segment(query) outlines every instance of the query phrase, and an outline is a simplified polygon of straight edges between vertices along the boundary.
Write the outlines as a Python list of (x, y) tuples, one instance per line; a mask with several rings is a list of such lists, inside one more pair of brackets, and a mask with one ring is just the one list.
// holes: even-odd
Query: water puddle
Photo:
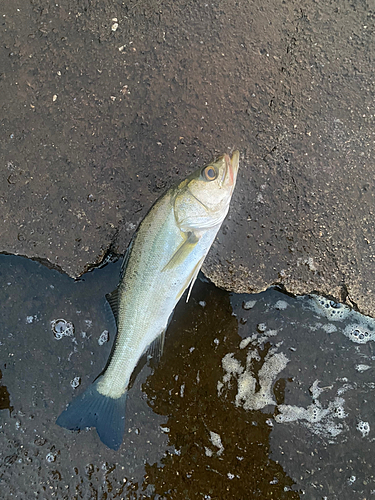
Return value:
[(56, 426), (55, 419), (76, 394), (87, 387), (105, 366), (114, 337), (113, 325), (105, 313), (105, 294), (113, 290), (118, 282), (120, 262), (92, 271), (77, 282), (36, 262), (13, 256), (0, 256), (0, 486), (3, 498), (90, 498), (221, 499), (246, 498), (310, 499), (363, 498), (375, 493), (375, 479), (373, 475), (375, 394), (373, 341), (375, 329), (373, 322), (346, 307), (317, 296), (293, 298), (273, 289), (257, 295), (234, 295), (218, 289), (204, 279), (198, 280), (188, 304), (181, 302), (177, 307), (167, 334), (164, 355), (158, 364), (151, 362), (141, 368), (129, 393), (126, 430), (123, 444), (117, 452), (106, 448), (93, 430), (74, 433)]

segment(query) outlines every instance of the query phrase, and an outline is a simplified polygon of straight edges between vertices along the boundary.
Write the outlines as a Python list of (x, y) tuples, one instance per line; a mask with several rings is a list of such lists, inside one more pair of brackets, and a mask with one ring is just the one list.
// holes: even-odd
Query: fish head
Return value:
[(210, 164), (194, 172), (177, 187), (176, 194), (174, 200), (174, 208), (176, 220), (181, 230), (184, 231), (197, 230), (210, 228), (222, 223), (228, 211), (230, 202), (236, 182), (239, 163), (239, 152), (235, 151), (231, 158), (225, 154)]

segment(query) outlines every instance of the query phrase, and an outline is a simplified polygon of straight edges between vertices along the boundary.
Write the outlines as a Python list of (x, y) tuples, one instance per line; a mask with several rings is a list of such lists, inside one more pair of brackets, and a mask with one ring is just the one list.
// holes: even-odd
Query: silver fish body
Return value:
[(74, 430), (95, 426), (102, 441), (111, 448), (118, 449), (122, 441), (125, 421), (126, 395), (131, 375), (140, 358), (150, 345), (158, 343), (161, 354), (169, 317), (186, 289), (192, 286), (207, 254), (226, 215), (237, 177), (239, 153), (235, 152), (231, 159), (226, 155), (206, 167), (195, 172), (176, 187), (172, 188), (156, 202), (140, 225), (129, 247), (125, 257), (119, 286), (116, 292), (110, 295), (109, 300), (116, 317), (117, 327), (116, 344), (110, 361), (105, 371), (86, 392), (76, 398), (56, 421), (60, 426)]

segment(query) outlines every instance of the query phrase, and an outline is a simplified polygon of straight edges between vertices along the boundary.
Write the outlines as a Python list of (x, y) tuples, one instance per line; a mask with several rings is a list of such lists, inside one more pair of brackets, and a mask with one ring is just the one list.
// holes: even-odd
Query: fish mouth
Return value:
[(233, 151), (232, 158), (230, 158), (228, 154), (224, 154), (225, 167), (226, 167), (224, 176), (222, 184), (225, 184), (234, 188), (236, 181), (239, 165), (239, 151)]

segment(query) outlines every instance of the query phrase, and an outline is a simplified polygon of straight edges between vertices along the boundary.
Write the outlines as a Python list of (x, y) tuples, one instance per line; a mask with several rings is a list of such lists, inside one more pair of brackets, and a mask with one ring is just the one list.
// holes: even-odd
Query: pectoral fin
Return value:
[(192, 232), (186, 233), (188, 234), (183, 233), (186, 237), (185, 241), (181, 244), (168, 262), (164, 267), (162, 271), (169, 270), (173, 269), (184, 262), (184, 261), (195, 247), (198, 242), (200, 238)]
[(198, 262), (190, 274), (187, 279), (176, 298), (176, 301), (179, 301), (181, 297), (187, 288), (189, 287), (189, 291), (187, 297), (186, 302), (188, 302), (191, 292), (192, 288), (199, 273), (201, 267), (205, 258), (205, 256), (203, 256)]
[(203, 256), (198, 263), (194, 269), (194, 273), (193, 273), (190, 284), (189, 289), (186, 300), (187, 303), (188, 301), (194, 284), (196, 280), (202, 265), (205, 258), (205, 256)]

